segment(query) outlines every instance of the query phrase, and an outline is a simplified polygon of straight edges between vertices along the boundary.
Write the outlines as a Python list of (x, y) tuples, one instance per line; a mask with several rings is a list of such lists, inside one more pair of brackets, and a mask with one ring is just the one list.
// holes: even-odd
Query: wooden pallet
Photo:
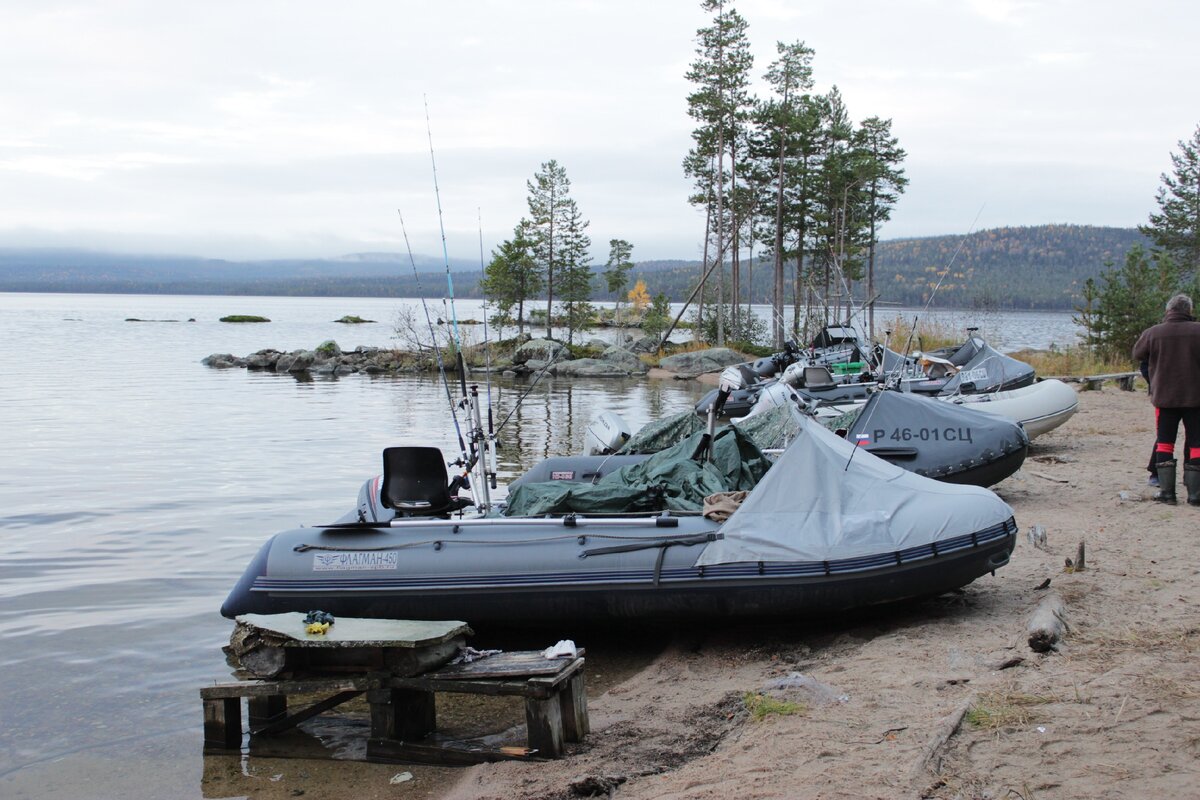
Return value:
[[(419, 676), (399, 677), (381, 671), (342, 677), (318, 677), (296, 680), (255, 680), (214, 685), (200, 689), (204, 710), (205, 752), (237, 751), (242, 745), (241, 697), (247, 698), (249, 727), (251, 736), (275, 735), (364, 693), (370, 706), (370, 734), (367, 744), (368, 760), (460, 764), (515, 758), (556, 758), (562, 755), (565, 742), (580, 742), (589, 730), (582, 652), (575, 658), (546, 659), (537, 651), (498, 654), (469, 664), (448, 666)], [(426, 739), (436, 730), (434, 697), (437, 692), (517, 696), (525, 697), (527, 748), (494, 748), (445, 746)], [(323, 695), (325, 699), (289, 715), (286, 697), (296, 694)]]

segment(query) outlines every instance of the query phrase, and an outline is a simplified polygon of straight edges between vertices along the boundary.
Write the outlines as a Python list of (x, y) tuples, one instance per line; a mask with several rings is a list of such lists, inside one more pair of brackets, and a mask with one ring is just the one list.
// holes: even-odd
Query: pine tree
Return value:
[(619, 325), (619, 315), (622, 296), (628, 283), (628, 274), (634, 265), (631, 259), (633, 246), (627, 241), (620, 239), (610, 239), (610, 254), (603, 274), (608, 291), (615, 294), (616, 300), (616, 306), (614, 314), (614, 322)]
[(1200, 274), (1200, 125), (1190, 140), (1178, 142), (1179, 152), (1170, 154), (1174, 172), (1161, 175), (1162, 185), (1155, 196), (1160, 212), (1150, 214), (1148, 225), (1139, 226), (1139, 230), (1154, 242), (1155, 247), (1169, 254), (1186, 274)]
[(799, 41), (791, 44), (776, 42), (778, 57), (764, 76), (775, 93), (775, 98), (757, 105), (755, 119), (759, 134), (754, 140), (765, 167), (760, 172), (762, 188), (770, 195), (761, 194), (761, 202), (769, 204), (774, 226), (767, 231), (771, 237), (765, 242), (773, 256), (772, 325), (774, 346), (781, 349), (784, 344), (785, 259), (785, 212), (789, 190), (803, 166), (796, 163), (801, 138), (804, 134), (803, 115), (805, 95), (813, 86), (811, 62), (816, 52)]
[(560, 259), (561, 271), (560, 295), (568, 329), (568, 343), (573, 345), (575, 333), (586, 329), (592, 318), (594, 310), (590, 302), (593, 288), (589, 253), (591, 242), (585, 231), (589, 224), (581, 215), (573, 199), (568, 201), (563, 220), (563, 234)]
[(497, 307), (498, 318), (494, 318), (496, 324), (501, 325), (511, 320), (512, 309), (516, 307), (516, 320), (519, 336), (524, 333), (524, 304), (542, 289), (541, 276), (533, 256), (533, 242), (530, 237), (530, 222), (523, 220), (515, 227), (513, 239), (505, 240), (492, 254), (492, 259), (485, 269), (480, 285), (484, 298)]
[(866, 292), (868, 304), (868, 337), (874, 339), (875, 279), (875, 260), (879, 226), (890, 218), (891, 210), (909, 182), (900, 166), (907, 155), (891, 132), (891, 121), (872, 117), (863, 121), (854, 135), (853, 143), (859, 157), (859, 172), (862, 177), (867, 228), (867, 247)]
[[(748, 90), (753, 59), (746, 35), (747, 23), (735, 9), (726, 7), (724, 0), (702, 0), (703, 11), (715, 14), (712, 25), (697, 32), (698, 43), (697, 57), (685, 76), (698, 87), (688, 97), (688, 114), (700, 124), (693, 132), (694, 146), (684, 161), (685, 174), (696, 179), (697, 190), (690, 202), (705, 205), (716, 236), (714, 260), (718, 266), (718, 305), (723, 304), (723, 283), (724, 261), (729, 251), (731, 235), (738, 225), (729, 215), (737, 209), (732, 202), (732, 192), (737, 180), (737, 154), (744, 137), (742, 129), (751, 105)], [(723, 328), (718, 326), (718, 344), (723, 344)], [(702, 275), (709, 271), (707, 255), (702, 268)], [(727, 154), (729, 158), (729, 171), (725, 172)], [(733, 183), (727, 187), (727, 174)]]
[(574, 205), (569, 196), (570, 182), (563, 167), (554, 159), (542, 164), (539, 170), (527, 184), (530, 219), (529, 229), (532, 235), (534, 257), (545, 283), (547, 294), (547, 338), (552, 338), (552, 327), (555, 278), (561, 262), (567, 217)]

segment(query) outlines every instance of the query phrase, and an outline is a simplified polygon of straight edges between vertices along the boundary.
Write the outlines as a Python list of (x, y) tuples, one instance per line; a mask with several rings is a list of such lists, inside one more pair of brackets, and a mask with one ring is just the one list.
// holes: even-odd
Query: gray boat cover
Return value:
[(874, 394), (848, 426), (845, 438), (870, 452), (889, 449), (895, 457), (903, 458), (904, 468), (922, 475), (938, 478), (1005, 457), (1028, 446), (1029, 439), (1019, 424), (999, 416), (984, 414), (966, 405), (957, 405), (929, 397), (884, 390)]
[(694, 512), (702, 511), (705, 496), (717, 493), (752, 489), (767, 472), (771, 464), (751, 439), (731, 425), (718, 432), (713, 439), (711, 461), (692, 458), (706, 433), (701, 432), (638, 463), (626, 466), (591, 483), (563, 481), (518, 484), (509, 496), (505, 514), (511, 516), (537, 516), (547, 514), (585, 513), (595, 514), (639, 512), (665, 509)]
[(964, 357), (971, 353), (969, 359), (957, 374), (951, 377), (938, 394), (945, 396), (956, 394), (963, 390), (963, 384), (973, 384), (972, 393), (982, 393), (1020, 387), (1033, 382), (1035, 370), (1030, 365), (1000, 353), (991, 347), (979, 337), (971, 337), (951, 358), (952, 363), (958, 357)]
[(742, 562), (821, 561), (887, 553), (977, 532), (1006, 522), (1013, 514), (1012, 509), (991, 491), (978, 487), (943, 483), (908, 472), (870, 454), (830, 432), (811, 419), (802, 418), (799, 435), (721, 530), (724, 538), (706, 545), (696, 564), (700, 566)]

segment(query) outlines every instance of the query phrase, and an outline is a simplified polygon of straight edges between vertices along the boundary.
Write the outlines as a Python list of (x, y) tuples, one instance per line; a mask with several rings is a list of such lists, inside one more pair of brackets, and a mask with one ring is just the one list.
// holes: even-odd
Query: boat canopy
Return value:
[[(978, 337), (973, 337), (948, 359), (954, 364), (962, 364), (961, 369), (947, 381), (939, 393), (943, 396), (956, 394), (962, 391), (981, 393), (1021, 387), (1033, 383), (1035, 370), (1030, 365), (1000, 353)], [(968, 354), (970, 359), (962, 361)], [(969, 383), (974, 387), (965, 387)]]
[(707, 545), (697, 561), (698, 566), (746, 562), (826, 561), (887, 553), (932, 544), (1007, 524), (1013, 515), (1012, 509), (988, 489), (937, 482), (904, 470), (870, 454), (830, 432), (810, 418), (801, 418), (799, 435), (721, 529), (722, 538)]

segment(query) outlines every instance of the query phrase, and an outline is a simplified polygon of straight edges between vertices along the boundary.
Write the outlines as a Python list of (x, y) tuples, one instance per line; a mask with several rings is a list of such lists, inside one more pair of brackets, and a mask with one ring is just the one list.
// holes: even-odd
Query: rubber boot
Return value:
[(1154, 496), (1154, 500), (1173, 505), (1177, 504), (1176, 488), (1176, 470), (1177, 462), (1173, 460), (1158, 462), (1157, 469), (1160, 485), (1160, 491)]
[(1187, 491), (1187, 501), (1189, 505), (1196, 506), (1200, 506), (1200, 464), (1185, 464), (1184, 471), (1183, 481)]

